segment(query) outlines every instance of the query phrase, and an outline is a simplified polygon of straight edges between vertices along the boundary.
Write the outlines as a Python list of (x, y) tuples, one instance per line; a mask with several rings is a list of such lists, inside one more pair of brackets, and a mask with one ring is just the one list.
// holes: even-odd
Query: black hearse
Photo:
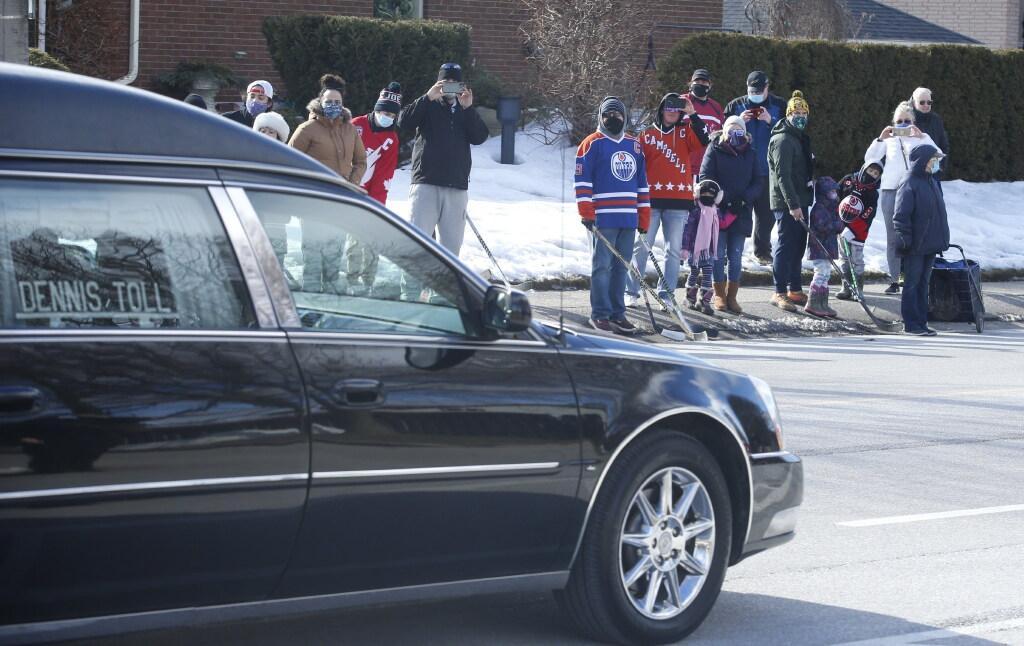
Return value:
[(802, 494), (802, 462), (784, 449), (777, 408), (767, 384), (665, 349), (565, 330), (532, 321), (526, 295), (490, 285), (433, 241), (301, 153), (210, 113), (149, 93), (74, 75), (0, 63), (0, 507), (0, 642), (66, 638), (417, 598), (529, 589), (552, 590), (583, 631), (597, 639), (621, 642), (669, 642), (692, 632), (711, 610), (729, 564), (791, 539)]

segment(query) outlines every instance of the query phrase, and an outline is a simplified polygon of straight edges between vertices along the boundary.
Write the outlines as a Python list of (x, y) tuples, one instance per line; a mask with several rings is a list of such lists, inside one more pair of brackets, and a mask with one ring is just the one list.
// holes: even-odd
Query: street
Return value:
[[(685, 347), (694, 354), (725, 367), (758, 375), (773, 385), (785, 423), (787, 448), (805, 458), (806, 494), (795, 541), (731, 568), (716, 607), (687, 644), (1024, 644), (1024, 404), (1024, 330), (1014, 327), (985, 333), (946, 333), (934, 338), (854, 337), (727, 342)], [(323, 615), (131, 636), (105, 642), (111, 644), (498, 644), (581, 644), (549, 595), (519, 594), (338, 612)]]

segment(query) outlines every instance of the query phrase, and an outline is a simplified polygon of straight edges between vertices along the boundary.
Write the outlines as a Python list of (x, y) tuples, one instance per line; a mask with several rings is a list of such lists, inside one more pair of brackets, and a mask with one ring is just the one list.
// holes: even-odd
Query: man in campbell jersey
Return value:
[(354, 118), (352, 122), (360, 136), (366, 151), (367, 167), (362, 178), (361, 184), (371, 197), (382, 203), (386, 203), (389, 188), (398, 162), (399, 142), (395, 121), (401, 110), (401, 85), (393, 81), (381, 91), (372, 113)]
[[(694, 192), (693, 179), (700, 171), (692, 166), (696, 151), (703, 151), (704, 146), (697, 136), (704, 131), (704, 123), (689, 100), (675, 93), (669, 93), (663, 97), (655, 116), (655, 122), (638, 135), (645, 160), (651, 207), (650, 225), (647, 229), (647, 243), (653, 246), (660, 226), (663, 231), (666, 252), (664, 273), (665, 283), (658, 287), (663, 299), (674, 293), (678, 279), (683, 232), (690, 212), (694, 206)], [(625, 301), (628, 307), (638, 306), (640, 285), (633, 277), (628, 276)], [(646, 246), (638, 239), (633, 250), (638, 272), (644, 274), (647, 260)]]

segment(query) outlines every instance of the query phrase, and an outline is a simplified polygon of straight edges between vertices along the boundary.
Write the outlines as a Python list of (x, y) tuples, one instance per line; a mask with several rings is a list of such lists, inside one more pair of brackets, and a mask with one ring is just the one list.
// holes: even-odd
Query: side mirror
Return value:
[(518, 332), (526, 330), (530, 325), (532, 318), (532, 310), (527, 295), (520, 291), (493, 285), (488, 288), (485, 295), (483, 307), (483, 327), (501, 332)]

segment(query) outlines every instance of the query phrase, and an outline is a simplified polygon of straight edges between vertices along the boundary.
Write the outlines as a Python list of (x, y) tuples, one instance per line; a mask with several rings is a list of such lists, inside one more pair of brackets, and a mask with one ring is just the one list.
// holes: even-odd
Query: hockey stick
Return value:
[[(672, 313), (683, 330), (682, 334), (686, 340), (702, 342), (708, 342), (707, 331), (694, 332), (676, 308), (670, 306), (650, 287), (646, 283), (643, 277), (632, 263), (628, 262), (596, 227), (589, 229), (626, 268), (635, 278), (642, 289), (651, 296), (668, 311)], [(681, 338), (676, 339), (672, 335), (673, 331), (667, 330), (662, 330), (661, 335), (674, 340), (684, 340)]]
[[(677, 319), (681, 321), (685, 320), (675, 298), (675, 287), (670, 287), (667, 283), (665, 276), (655, 256), (653, 248), (648, 242), (645, 235), (641, 235), (640, 238), (644, 247), (645, 247), (659, 277), (660, 284), (664, 286), (668, 295), (668, 301), (671, 305), (671, 310)], [(683, 323), (683, 330), (689, 330), (689, 328)]]
[(805, 219), (799, 220), (806, 231), (809, 237), (821, 250), (828, 259), (834, 270), (849, 289), (858, 296), (857, 301), (874, 324), (881, 330), (888, 332), (895, 331), (898, 325), (895, 321), (884, 321), (875, 315), (866, 304), (863, 299), (862, 293), (857, 290), (855, 278), (852, 285), (845, 274), (831, 256), (831, 254), (826, 248), (820, 240), (813, 232)]
[(511, 285), (505, 274), (477, 228), (467, 212), (465, 215), (466, 220), (476, 237), (481, 246), (489, 258), (491, 262), (498, 271), (502, 279), (507, 290), (511, 290)]

